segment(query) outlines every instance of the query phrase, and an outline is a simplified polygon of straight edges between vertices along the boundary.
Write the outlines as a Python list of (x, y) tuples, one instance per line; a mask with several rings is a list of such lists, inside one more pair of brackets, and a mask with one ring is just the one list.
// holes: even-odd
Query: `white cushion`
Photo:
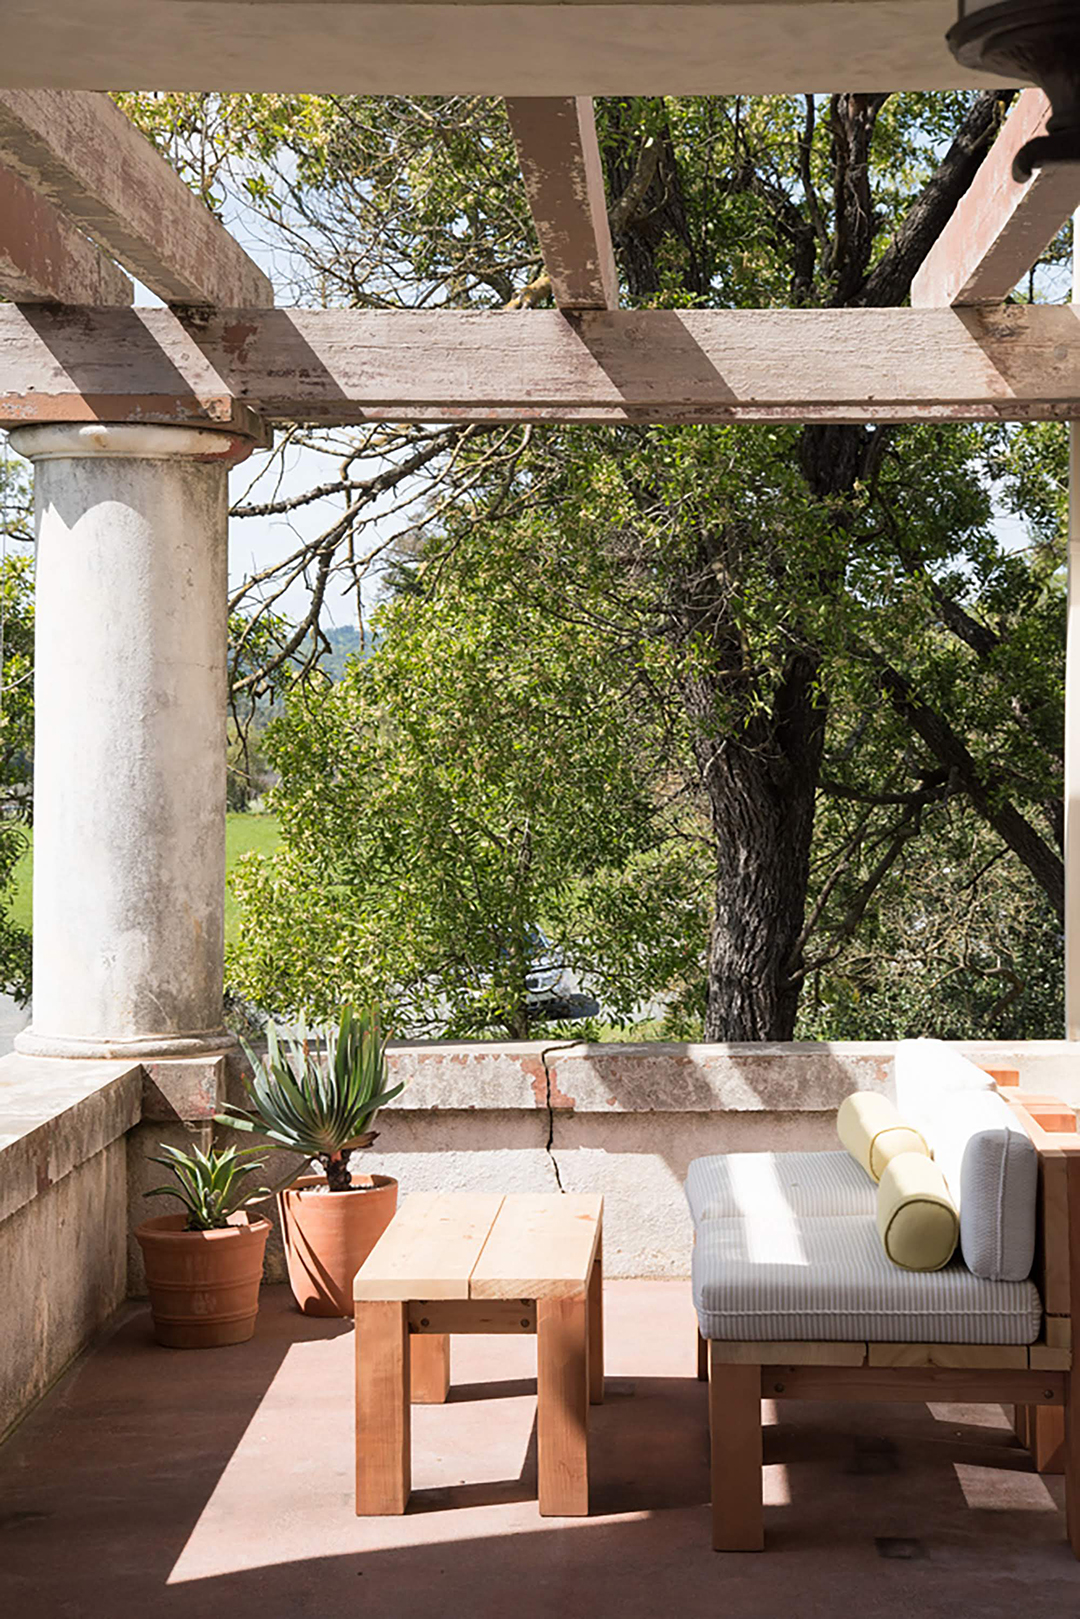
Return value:
[(771, 1208), (807, 1215), (873, 1215), (876, 1208), (876, 1185), (863, 1168), (845, 1151), (732, 1153), (700, 1158), (690, 1163), (685, 1188), (694, 1225), (704, 1220), (755, 1214), (766, 1215)]
[(910, 1272), (892, 1264), (884, 1252), (873, 1216), (811, 1217), (792, 1215), (788, 1218), (711, 1219), (699, 1225), (692, 1260), (694, 1298), (703, 1337), (731, 1341), (860, 1341), (989, 1344), (1029, 1344), (1038, 1338), (1042, 1312), (1038, 1293), (1031, 1281), (987, 1281), (957, 1262), (935, 1272)]
[(900, 1114), (922, 1131), (921, 1119), (932, 1112), (943, 1095), (957, 1092), (992, 1091), (995, 1083), (982, 1069), (938, 1039), (903, 1040), (897, 1045), (894, 1062), (895, 1100)]
[(960, 1210), (962, 1255), (966, 1264), (976, 1275), (993, 1280), (1021, 1280), (1029, 1275), (1034, 1259), (1038, 1174), (1037, 1151), (986, 1073), (940, 1041), (903, 1041), (897, 1048), (895, 1068), (897, 1106), (908, 1120), (924, 1136)]

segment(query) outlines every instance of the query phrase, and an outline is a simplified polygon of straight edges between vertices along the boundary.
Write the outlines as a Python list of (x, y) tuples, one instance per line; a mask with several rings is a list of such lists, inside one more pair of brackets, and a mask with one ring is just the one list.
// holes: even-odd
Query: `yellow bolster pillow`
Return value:
[(948, 1264), (956, 1248), (959, 1236), (959, 1216), (940, 1169), (931, 1159), (921, 1154), (908, 1152), (893, 1157), (886, 1167), (879, 1184), (877, 1198), (877, 1226), (887, 1256), (895, 1264), (911, 1271), (936, 1271)]
[(929, 1150), (922, 1136), (905, 1122), (892, 1102), (881, 1094), (871, 1093), (854, 1093), (846, 1098), (838, 1112), (837, 1124), (840, 1140), (847, 1150), (875, 1181), (879, 1181), (888, 1162), (900, 1153), (918, 1153), (930, 1158)]

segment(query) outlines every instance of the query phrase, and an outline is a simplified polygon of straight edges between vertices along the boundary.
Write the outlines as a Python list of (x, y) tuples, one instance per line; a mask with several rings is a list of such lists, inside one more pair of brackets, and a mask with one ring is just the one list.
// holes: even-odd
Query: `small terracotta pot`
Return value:
[(305, 1176), (277, 1195), (291, 1288), (300, 1310), (307, 1315), (326, 1317), (351, 1317), (353, 1313), (353, 1278), (396, 1213), (398, 1182), (389, 1176), (353, 1174), (351, 1191), (328, 1192), (324, 1176)]
[(248, 1341), (254, 1334), (265, 1247), (270, 1228), (269, 1219), (235, 1215), (226, 1228), (201, 1231), (185, 1231), (186, 1215), (176, 1214), (146, 1220), (134, 1231), (143, 1253), (156, 1340), (167, 1347), (186, 1349), (219, 1347)]

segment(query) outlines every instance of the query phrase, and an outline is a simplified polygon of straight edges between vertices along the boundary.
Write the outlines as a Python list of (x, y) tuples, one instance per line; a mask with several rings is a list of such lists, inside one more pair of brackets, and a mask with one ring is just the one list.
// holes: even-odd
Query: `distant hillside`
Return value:
[[(322, 655), (320, 666), (335, 682), (343, 676), (347, 659), (361, 653), (361, 647), (359, 629), (354, 625), (345, 625), (337, 627), (329, 628), (324, 632), (332, 650)], [(371, 642), (369, 637), (363, 650), (364, 657), (371, 651)]]

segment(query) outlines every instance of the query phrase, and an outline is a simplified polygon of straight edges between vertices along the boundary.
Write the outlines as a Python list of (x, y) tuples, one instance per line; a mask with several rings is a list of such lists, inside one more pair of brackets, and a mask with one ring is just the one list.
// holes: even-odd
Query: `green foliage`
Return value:
[(1023, 1040), (1059, 1037), (1064, 1021), (1063, 939), (1060, 924), (1031, 878), (960, 804), (935, 806), (867, 908), (857, 932), (840, 952), (811, 974), (799, 1009), (798, 1039), (888, 1040), (926, 1036), (952, 1040), (988, 1039)]
[(3, 621), (2, 660), (0, 667), (0, 988), (24, 1005), (29, 1000), (31, 977), (31, 943), (29, 930), (13, 912), (17, 893), (16, 872), (28, 845), (27, 829), (32, 807), (33, 703), (33, 562), (27, 555), (9, 555), (0, 566), (0, 613)]
[(351, 1184), (347, 1168), (350, 1151), (370, 1145), (377, 1133), (370, 1130), (378, 1109), (398, 1095), (405, 1086), (386, 1087), (385, 1045), (377, 1013), (343, 1007), (338, 1026), (328, 1025), (315, 1037), (314, 1048), (305, 1035), (298, 1040), (282, 1036), (272, 1023), (267, 1026), (268, 1055), (260, 1059), (244, 1044), (253, 1075), (244, 1083), (251, 1107), (228, 1106), (216, 1122), (267, 1136), (266, 1150), (300, 1152), (324, 1165), (331, 1190), (348, 1190)]
[(245, 1162), (257, 1154), (260, 1149), (212, 1148), (205, 1152), (197, 1146), (188, 1154), (164, 1142), (161, 1146), (162, 1157), (152, 1156), (149, 1160), (168, 1169), (175, 1178), (172, 1183), (147, 1191), (145, 1197), (167, 1196), (179, 1199), (187, 1210), (186, 1231), (196, 1231), (226, 1228), (236, 1213), (270, 1195), (268, 1188), (249, 1189), (244, 1185), (249, 1175), (265, 1167), (262, 1161)]
[(284, 841), (275, 857), (244, 862), (233, 880), (242, 911), (241, 939), (229, 956), (229, 982), (246, 998), (276, 1010), (322, 1018), (339, 999), (382, 1000), (403, 1032), (475, 1034), (499, 1023), (520, 1038), (529, 1032), (523, 1000), (531, 928), (539, 924), (604, 1000), (625, 1013), (677, 975), (700, 949), (703, 921), (700, 848), (682, 835), (683, 806), (664, 807), (662, 767), (648, 724), (634, 725), (633, 679), (602, 628), (548, 609), (548, 598), (521, 590), (505, 553), (476, 546), (454, 590), (400, 594), (381, 613), (377, 649), (332, 688), (298, 693), (268, 732), (267, 746), (282, 781), (271, 796)]

